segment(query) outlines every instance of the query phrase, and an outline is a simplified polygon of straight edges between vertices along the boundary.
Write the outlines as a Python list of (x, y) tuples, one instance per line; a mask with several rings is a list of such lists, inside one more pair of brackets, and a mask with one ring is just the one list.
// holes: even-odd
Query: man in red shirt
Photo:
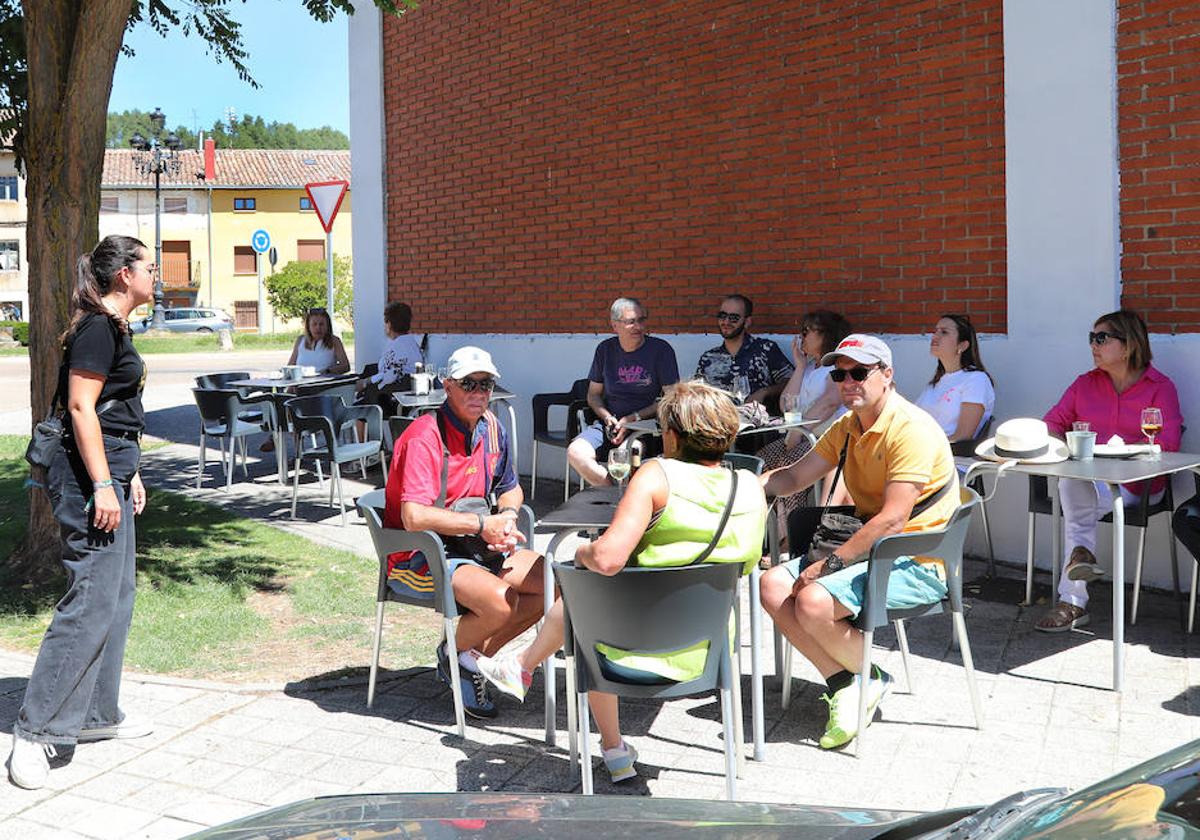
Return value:
[[(494, 655), (503, 645), (535, 623), (542, 616), (543, 558), (527, 548), (517, 548), (528, 540), (517, 528), (517, 511), (524, 502), (506, 431), (487, 407), (500, 374), (487, 351), (471, 346), (459, 348), (449, 359), (445, 404), (437, 411), (415, 419), (397, 442), (386, 489), (385, 526), (415, 531), (430, 530), (442, 535), (454, 597), (465, 610), (457, 625), (456, 638), (465, 710), (475, 718), (494, 717), (497, 711), (475, 662), (479, 655)], [(490, 500), (492, 513), (455, 511), (455, 504), (469, 498)], [(444, 640), (437, 650), (439, 676), (449, 684), (451, 674)], [(421, 557), (403, 557), (411, 568), (420, 563)]]

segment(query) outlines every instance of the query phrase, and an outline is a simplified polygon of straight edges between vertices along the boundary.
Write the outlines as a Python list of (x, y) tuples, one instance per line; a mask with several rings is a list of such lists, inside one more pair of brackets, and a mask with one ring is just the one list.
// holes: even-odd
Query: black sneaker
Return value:
[[(460, 664), (459, 671), (464, 710), (467, 715), (477, 719), (486, 719), (495, 718), (498, 712), (487, 685), (486, 680), (481, 673), (469, 671)], [(451, 675), (445, 641), (437, 647), (437, 671), (439, 679), (449, 686)]]

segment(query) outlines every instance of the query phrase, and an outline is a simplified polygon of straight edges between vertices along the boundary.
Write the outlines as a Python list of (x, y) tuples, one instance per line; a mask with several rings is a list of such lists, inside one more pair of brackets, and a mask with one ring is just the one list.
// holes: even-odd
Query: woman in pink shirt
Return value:
[[(1152, 355), (1145, 321), (1138, 313), (1124, 309), (1098, 318), (1089, 337), (1095, 368), (1077, 378), (1044, 418), (1051, 432), (1063, 438), (1075, 421), (1087, 421), (1101, 444), (1118, 434), (1128, 444), (1144, 440), (1140, 420), (1142, 408), (1159, 407), (1163, 417), (1163, 428), (1155, 440), (1166, 451), (1177, 451), (1181, 441), (1182, 419), (1176, 388), (1169, 378), (1150, 365)], [(1058, 601), (1034, 626), (1043, 632), (1064, 632), (1089, 623), (1087, 583), (1100, 577), (1104, 571), (1097, 563), (1095, 555), (1097, 520), (1112, 507), (1111, 493), (1107, 484), (1080, 480), (1059, 480), (1059, 490), (1065, 530), (1066, 569), (1059, 582)], [(1120, 486), (1121, 499), (1128, 507), (1140, 498), (1142, 483)], [(1150, 482), (1151, 503), (1160, 499), (1165, 487), (1165, 478)]]

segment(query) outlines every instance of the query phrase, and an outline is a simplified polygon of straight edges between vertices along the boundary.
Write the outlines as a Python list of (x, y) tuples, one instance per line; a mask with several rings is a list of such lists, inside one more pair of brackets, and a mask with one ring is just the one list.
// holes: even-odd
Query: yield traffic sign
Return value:
[(334, 220), (350, 184), (344, 180), (334, 180), (335, 181), (309, 183), (305, 185), (310, 201), (326, 233), (331, 233)]

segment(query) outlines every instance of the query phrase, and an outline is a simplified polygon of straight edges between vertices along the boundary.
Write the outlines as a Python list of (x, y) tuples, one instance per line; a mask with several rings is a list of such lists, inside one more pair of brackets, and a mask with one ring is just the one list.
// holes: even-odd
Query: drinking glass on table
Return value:
[(744, 403), (750, 393), (749, 379), (746, 375), (739, 375), (734, 378), (733, 385), (733, 395), (737, 403)]
[(802, 417), (800, 394), (784, 394), (781, 398), (781, 407), (785, 421), (789, 423), (801, 421)]
[[(1155, 407), (1147, 407), (1142, 410), (1141, 415), (1141, 429), (1143, 433), (1147, 438), (1151, 446), (1153, 447), (1156, 435), (1161, 432), (1163, 422), (1161, 410)], [(1152, 451), (1151, 457), (1155, 457), (1158, 454)]]
[(623, 490), (624, 482), (631, 472), (630, 451), (626, 446), (616, 446), (608, 452), (607, 470), (610, 477)]

